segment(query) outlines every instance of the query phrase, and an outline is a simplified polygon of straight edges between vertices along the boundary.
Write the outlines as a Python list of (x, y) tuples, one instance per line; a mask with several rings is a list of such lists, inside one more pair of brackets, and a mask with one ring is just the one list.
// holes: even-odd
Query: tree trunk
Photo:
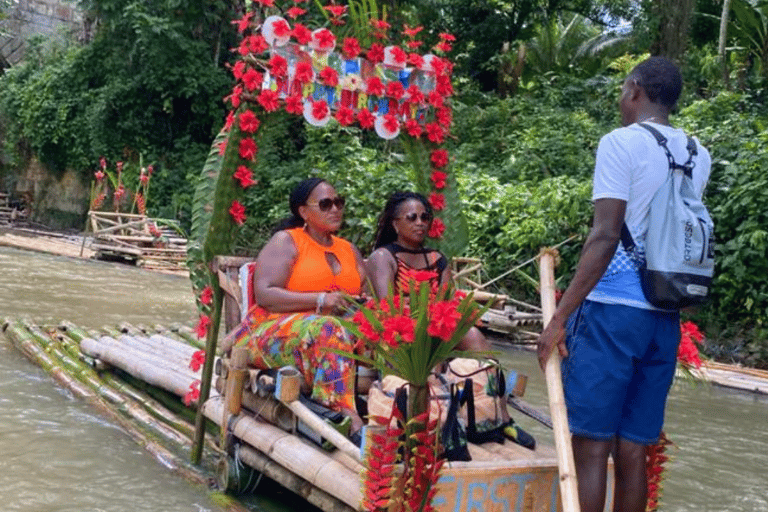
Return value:
[(653, 0), (651, 7), (653, 16), (658, 20), (658, 32), (650, 49), (652, 55), (664, 56), (673, 61), (678, 61), (685, 51), (688, 40), (691, 17), (697, 0)]
[(727, 28), (729, 20), (729, 15), (731, 0), (723, 0), (723, 6), (720, 23), (718, 54), (721, 62), (722, 76), (723, 82), (727, 90), (730, 89), (729, 77), (729, 73), (726, 52)]

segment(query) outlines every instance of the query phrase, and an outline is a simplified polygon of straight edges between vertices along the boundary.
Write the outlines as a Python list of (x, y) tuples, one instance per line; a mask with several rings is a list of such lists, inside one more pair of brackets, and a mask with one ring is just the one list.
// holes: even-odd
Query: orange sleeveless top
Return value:
[[(301, 228), (295, 228), (286, 231), (292, 238), (298, 253), (287, 282), (284, 288), (298, 292), (343, 291), (353, 295), (360, 295), (363, 279), (358, 271), (357, 264), (353, 247), (349, 242), (341, 238), (332, 236), (332, 245), (324, 246), (318, 243)], [(341, 269), (338, 275), (334, 275), (326, 257), (326, 253), (331, 253), (338, 259)]]

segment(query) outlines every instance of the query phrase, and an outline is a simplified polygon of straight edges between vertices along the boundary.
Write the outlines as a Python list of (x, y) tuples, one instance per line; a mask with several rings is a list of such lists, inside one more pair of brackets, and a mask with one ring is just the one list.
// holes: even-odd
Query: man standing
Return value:
[[(557, 349), (563, 358), (563, 382), (579, 486), (579, 498), (582, 512), (602, 512), (604, 508), (608, 454), (613, 453), (615, 473), (614, 512), (645, 512), (647, 485), (645, 470), (645, 446), (656, 443), (662, 428), (666, 398), (674, 376), (677, 349), (680, 338), (679, 312), (656, 309), (644, 297), (640, 283), (638, 254), (642, 257), (647, 230), (650, 201), (670, 173), (667, 157), (652, 134), (637, 123), (649, 123), (669, 140), (667, 144), (676, 162), (686, 162), (689, 156), (686, 133), (669, 125), (669, 115), (675, 106), (682, 88), (681, 74), (673, 63), (663, 57), (652, 57), (637, 65), (623, 83), (619, 105), (623, 126), (602, 137), (597, 151), (593, 185), (594, 216), (592, 229), (585, 243), (574, 278), (563, 295), (551, 321), (539, 338), (538, 357), (543, 369), (552, 350)], [(694, 156), (693, 185), (700, 198), (709, 175), (711, 162), (709, 154), (697, 141), (698, 154)], [(625, 222), (636, 244), (635, 254), (628, 254), (619, 242)]]

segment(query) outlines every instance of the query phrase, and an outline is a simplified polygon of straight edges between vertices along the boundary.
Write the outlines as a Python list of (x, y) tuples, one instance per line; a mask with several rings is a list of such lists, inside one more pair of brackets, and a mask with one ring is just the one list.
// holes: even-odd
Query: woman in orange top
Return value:
[(301, 370), (312, 399), (351, 418), (351, 431), (356, 432), (364, 425), (355, 408), (355, 366), (353, 361), (328, 351), (332, 348), (352, 352), (354, 341), (335, 316), (344, 312), (347, 305), (346, 295), (360, 296), (366, 275), (362, 257), (354, 244), (333, 235), (340, 227), (343, 219), (344, 198), (338, 195), (332, 185), (318, 177), (301, 181), (290, 195), (291, 216), (280, 224), (271, 238), (259, 254), (254, 279), (256, 304), (233, 333), (235, 345), (249, 347), (253, 366), (265, 368), (293, 365)]

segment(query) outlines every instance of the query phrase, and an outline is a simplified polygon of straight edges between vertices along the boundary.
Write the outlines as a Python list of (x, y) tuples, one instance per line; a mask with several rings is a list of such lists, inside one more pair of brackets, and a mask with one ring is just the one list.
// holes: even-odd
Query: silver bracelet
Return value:
[(316, 314), (320, 314), (323, 306), (326, 293), (325, 292), (321, 292), (317, 295), (316, 304)]

